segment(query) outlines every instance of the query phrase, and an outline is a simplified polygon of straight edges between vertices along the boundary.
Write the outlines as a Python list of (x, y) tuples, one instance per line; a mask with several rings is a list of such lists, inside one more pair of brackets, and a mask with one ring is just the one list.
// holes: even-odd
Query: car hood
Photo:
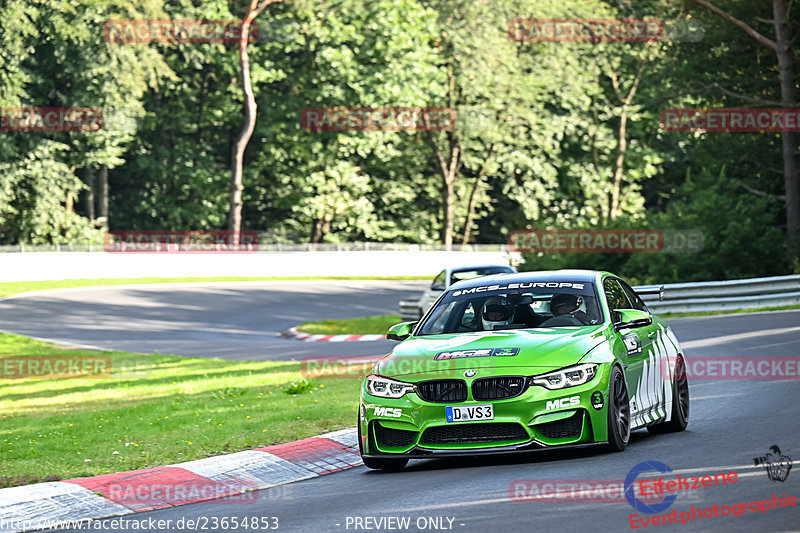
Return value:
[[(476, 370), (482, 378), (489, 374), (518, 374), (527, 375), (544, 373), (578, 363), (587, 353), (605, 340), (604, 326), (575, 328), (555, 328), (431, 335), (412, 337), (397, 345), (394, 350), (375, 365), (372, 372), (383, 376), (413, 380), (448, 378), (463, 378), (465, 370)], [(518, 349), (517, 355), (486, 355), (492, 349)], [(436, 357), (453, 357), (447, 352), (462, 352), (459, 357), (437, 360)]]

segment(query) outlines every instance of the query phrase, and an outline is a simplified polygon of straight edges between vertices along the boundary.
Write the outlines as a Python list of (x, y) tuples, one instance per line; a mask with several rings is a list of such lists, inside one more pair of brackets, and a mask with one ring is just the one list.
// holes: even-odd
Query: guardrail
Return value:
[[(634, 287), (637, 292), (642, 291), (641, 296), (651, 311), (657, 314), (669, 313), (718, 311), (794, 305), (800, 305), (800, 275), (781, 276), (721, 281), (653, 285)], [(418, 301), (400, 301), (401, 316), (404, 321), (419, 320), (420, 314)], [(660, 291), (663, 295), (663, 300), (659, 296)]]
[(659, 301), (657, 294), (647, 294), (642, 296), (649, 309), (655, 313), (671, 313), (716, 311), (794, 305), (800, 304), (800, 275), (783, 276), (708, 282), (664, 284), (663, 300)]
[(422, 315), (418, 300), (411, 301), (400, 301), (400, 313), (402, 321), (416, 321), (420, 319)]

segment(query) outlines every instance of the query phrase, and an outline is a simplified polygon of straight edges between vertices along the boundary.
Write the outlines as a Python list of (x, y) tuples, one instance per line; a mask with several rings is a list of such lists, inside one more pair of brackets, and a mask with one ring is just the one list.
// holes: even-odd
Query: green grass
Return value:
[(73, 350), (11, 334), (0, 334), (0, 354), (7, 355), (98, 355), (110, 357), (112, 372), (109, 377), (92, 379), (0, 379), (0, 487), (22, 484), (44, 479), (80, 477), (164, 465), (280, 443), (353, 426), (358, 404), (360, 378), (305, 380), (298, 362), (249, 362), (128, 353)]
[(369, 317), (324, 320), (320, 322), (306, 322), (297, 327), (297, 330), (305, 333), (316, 334), (334, 335), (341, 334), (386, 334), (387, 330), (393, 325), (402, 322), (401, 315), (391, 314), (389, 315), (380, 315)]
[(151, 277), (147, 278), (119, 278), (97, 279), (76, 279), (22, 282), (10, 282), (0, 283), (0, 298), (7, 297), (19, 293), (54, 289), (139, 284), (183, 283), (204, 282), (253, 281), (283, 281), (306, 280), (416, 280), (423, 279), (418, 276), (336, 276), (324, 277), (319, 276), (315, 277), (204, 277), (170, 278)]
[(697, 312), (675, 313), (657, 313), (658, 316), (662, 318), (677, 318), (682, 317), (705, 316), (726, 314), (759, 312), (800, 309), (800, 305), (791, 305), (787, 306), (779, 306), (731, 310), (715, 311)]

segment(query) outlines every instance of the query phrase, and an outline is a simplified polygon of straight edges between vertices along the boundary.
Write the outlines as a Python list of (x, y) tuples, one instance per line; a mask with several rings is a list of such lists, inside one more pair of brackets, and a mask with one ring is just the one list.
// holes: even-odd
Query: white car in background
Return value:
[(441, 294), (445, 290), (455, 283), (461, 281), (493, 274), (510, 273), (515, 273), (518, 271), (513, 267), (508, 265), (494, 264), (486, 264), (482, 265), (474, 265), (451, 267), (446, 268), (439, 273), (433, 280), (429, 288), (424, 292), (419, 301), (419, 317), (422, 317)]

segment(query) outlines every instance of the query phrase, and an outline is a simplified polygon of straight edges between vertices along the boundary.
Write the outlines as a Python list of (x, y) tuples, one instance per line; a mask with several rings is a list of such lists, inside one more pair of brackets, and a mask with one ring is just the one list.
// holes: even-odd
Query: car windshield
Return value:
[(451, 272), (451, 284), (455, 284), (457, 282), (471, 279), (492, 274), (507, 273), (511, 273), (515, 271), (510, 267), (504, 266), (493, 266), (489, 267), (485, 267), (473, 268)]
[(599, 324), (603, 320), (594, 284), (565, 281), (551, 281), (541, 282), (535, 281), (480, 286), (463, 289), (450, 290), (432, 311), (419, 330), (418, 335), (521, 329), (568, 327), (581, 327)]

